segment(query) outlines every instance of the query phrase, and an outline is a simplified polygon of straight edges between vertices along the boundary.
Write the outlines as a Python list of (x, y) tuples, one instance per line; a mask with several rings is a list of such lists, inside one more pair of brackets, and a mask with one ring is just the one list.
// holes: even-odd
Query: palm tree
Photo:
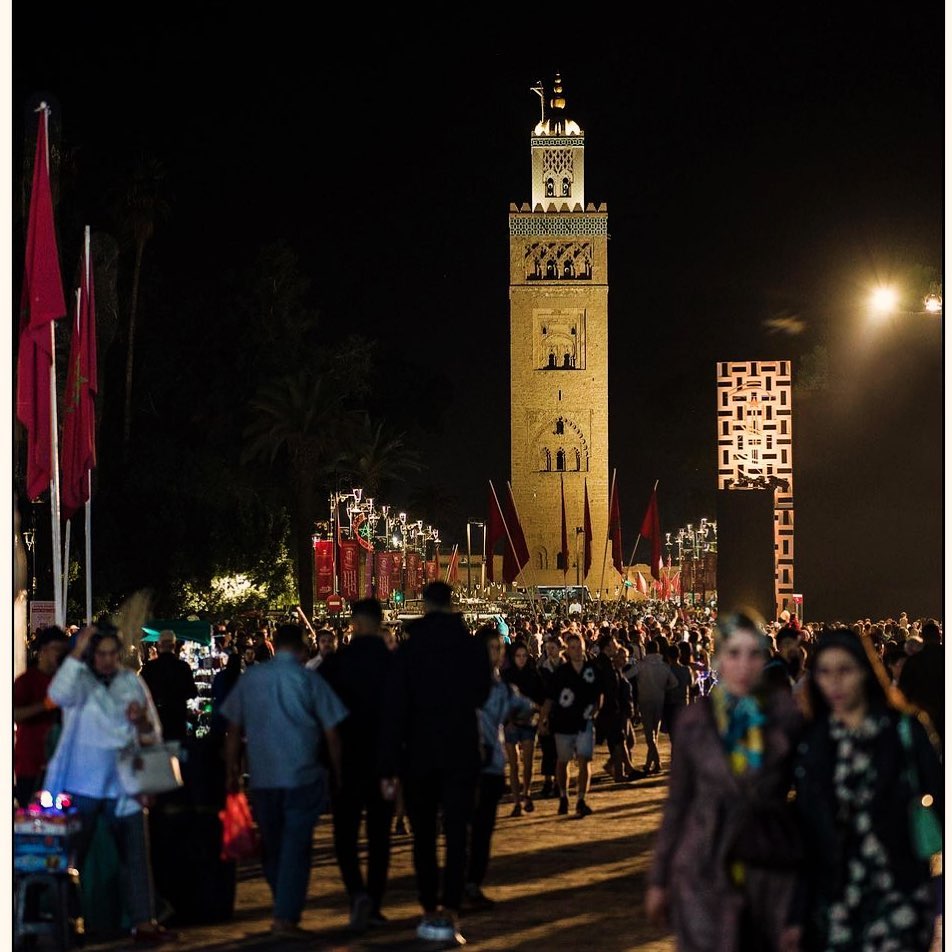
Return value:
[(311, 540), (318, 490), (344, 458), (341, 434), (357, 424), (352, 412), (345, 409), (325, 378), (310, 368), (276, 377), (264, 385), (250, 404), (251, 418), (244, 432), (243, 462), (260, 458), (272, 468), (284, 468), (288, 479), (289, 505), (293, 553), (301, 607), (308, 617), (312, 615), (314, 602)]
[(398, 474), (408, 472), (420, 472), (424, 467), (416, 450), (406, 446), (406, 433), (390, 433), (384, 423), (373, 424), (369, 417), (364, 416), (362, 427), (348, 435), (349, 450), (348, 461), (355, 478), (368, 496), (377, 497), (387, 488)]
[(429, 524), (440, 528), (445, 532), (446, 528), (457, 523), (459, 515), (460, 503), (458, 496), (446, 490), (444, 486), (430, 482), (416, 487), (411, 493), (408, 503), (409, 508), (419, 515)]
[(146, 245), (152, 238), (157, 224), (167, 219), (171, 211), (166, 188), (167, 175), (163, 163), (154, 157), (140, 156), (129, 178), (115, 195), (117, 211), (123, 231), (132, 242), (135, 249), (127, 333), (127, 345), (123, 426), (123, 455), (127, 458), (131, 429), (131, 421), (135, 339), (138, 300), (143, 258)]

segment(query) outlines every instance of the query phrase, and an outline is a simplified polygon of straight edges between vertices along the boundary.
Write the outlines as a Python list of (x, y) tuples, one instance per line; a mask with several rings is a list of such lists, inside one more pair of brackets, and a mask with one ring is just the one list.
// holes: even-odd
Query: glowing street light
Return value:
[(898, 300), (898, 295), (895, 288), (887, 286), (880, 286), (873, 291), (870, 300), (870, 307), (875, 314), (883, 316), (891, 313), (895, 310)]
[(927, 313), (942, 313), (942, 296), (932, 293), (925, 298), (923, 303), (924, 309)]

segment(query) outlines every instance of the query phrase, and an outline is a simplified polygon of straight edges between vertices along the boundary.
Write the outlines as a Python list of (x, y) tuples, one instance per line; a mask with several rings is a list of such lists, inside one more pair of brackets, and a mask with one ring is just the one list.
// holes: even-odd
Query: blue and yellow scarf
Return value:
[(732, 773), (737, 776), (760, 767), (763, 759), (763, 737), (762, 726), (766, 721), (766, 717), (757, 698), (751, 695), (740, 697), (730, 694), (721, 685), (715, 685), (710, 692), (710, 696), (718, 732), (728, 757)]

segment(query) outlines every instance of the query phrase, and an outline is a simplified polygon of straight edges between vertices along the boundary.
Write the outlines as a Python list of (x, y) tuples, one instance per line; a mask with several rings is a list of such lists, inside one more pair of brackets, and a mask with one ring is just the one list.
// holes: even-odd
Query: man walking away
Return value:
[[(353, 639), (338, 651), (328, 654), (318, 672), (329, 683), (350, 713), (340, 726), (342, 773), (341, 787), (333, 799), (333, 824), (335, 853), (351, 906), (351, 929), (362, 932), (370, 925), (384, 925), (381, 906), (387, 880), (390, 854), (390, 830), (395, 803), (382, 797), (377, 758), (382, 720), (385, 716), (384, 695), (394, 656), (384, 642), (382, 606), (377, 599), (370, 598), (354, 602), (352, 608)], [(358, 839), (362, 813), (366, 816), (366, 833), (368, 849), (366, 886), (358, 858)]]
[(189, 664), (176, 655), (176, 634), (167, 629), (160, 632), (157, 641), (157, 656), (143, 665), (139, 676), (146, 682), (160, 718), (164, 740), (184, 741), (188, 732), (187, 701), (199, 694)]
[(334, 784), (341, 778), (341, 749), (337, 726), (348, 713), (325, 679), (303, 667), (306, 649), (301, 626), (286, 624), (279, 627), (275, 639), (275, 656), (271, 663), (254, 665), (240, 677), (221, 707), (222, 713), (229, 723), (226, 739), (227, 786), (230, 792), (238, 792), (242, 733), (246, 740), (252, 804), (263, 842), (263, 869), (274, 898), (272, 936), (283, 938), (305, 938), (310, 934), (299, 926), (310, 874), (313, 828), (329, 794), (324, 770), (319, 761), (320, 747), (326, 745)]
[(646, 775), (660, 772), (660, 757), (657, 744), (666, 691), (678, 687), (678, 680), (661, 656), (659, 640), (652, 639), (647, 642), (645, 660), (637, 666), (635, 675), (638, 695), (638, 704), (647, 747), (646, 760), (643, 770)]
[[(407, 625), (407, 639), (396, 651), (394, 668), (389, 682), (380, 757), (383, 790), (392, 797), (394, 779), (400, 774), (414, 840), (413, 857), (423, 918), (416, 931), (420, 939), (445, 942), (464, 942), (458, 931), (458, 919), (464, 884), (467, 830), (473, 812), (482, 763), (479, 712), (489, 695), (494, 675), (487, 650), (472, 637), (461, 615), (453, 612), (450, 585), (435, 580), (423, 590), (424, 617)], [(437, 853), (437, 816), (442, 811), (446, 848), (441, 897)]]

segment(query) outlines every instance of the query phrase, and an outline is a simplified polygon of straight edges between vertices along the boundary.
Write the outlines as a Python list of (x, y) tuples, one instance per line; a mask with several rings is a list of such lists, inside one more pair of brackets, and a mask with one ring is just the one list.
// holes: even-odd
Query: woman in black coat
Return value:
[[(810, 717), (794, 762), (797, 808), (805, 855), (795, 908), (803, 950), (896, 950), (916, 952), (930, 948), (936, 915), (936, 896), (929, 860), (918, 857), (911, 840), (909, 814), (911, 801), (930, 797), (938, 819), (942, 816), (943, 770), (925, 718), (916, 718), (892, 686), (871, 644), (847, 628), (824, 631), (819, 638), (811, 663), (808, 687)], [(904, 745), (900, 731), (908, 727), (910, 750)], [(909, 766), (917, 773), (918, 789), (913, 789)]]

